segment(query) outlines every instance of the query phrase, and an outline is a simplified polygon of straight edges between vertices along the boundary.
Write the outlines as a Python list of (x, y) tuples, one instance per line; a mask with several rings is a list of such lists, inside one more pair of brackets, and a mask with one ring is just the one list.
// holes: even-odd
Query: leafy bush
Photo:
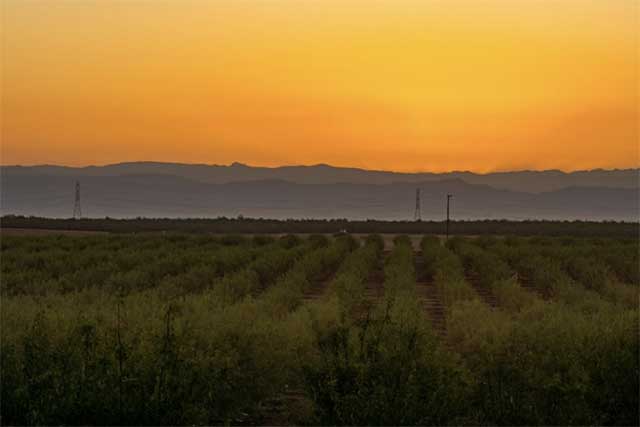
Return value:
[(423, 257), (425, 261), (425, 269), (439, 291), (445, 306), (449, 308), (457, 301), (472, 300), (477, 298), (477, 294), (466, 281), (463, 266), (459, 258), (448, 247), (442, 246), (438, 238), (430, 237), (424, 237), (421, 243)]
[(496, 299), (499, 306), (504, 310), (511, 313), (515, 313), (520, 312), (534, 304), (540, 302), (540, 299), (531, 293), (522, 288), (515, 280), (511, 279), (512, 280), (506, 280), (493, 282), (491, 286), (492, 292)]
[(362, 325), (335, 324), (332, 328), (315, 331), (317, 352), (312, 363), (308, 363), (304, 370), (305, 384), (317, 407), (316, 417), (312, 422), (327, 425), (436, 425), (459, 422), (465, 418), (465, 398), (468, 390), (464, 371), (444, 352), (436, 345), (435, 338), (424, 326), (427, 322), (419, 322), (420, 316), (411, 302), (402, 297), (393, 306), (391, 311), (376, 317)]
[(383, 250), (384, 242), (380, 236), (368, 236), (365, 241), (365, 245), (354, 251), (348, 256), (340, 267), (330, 286), (330, 294), (337, 296), (340, 307), (342, 316), (349, 317), (353, 315), (357, 306), (362, 302), (364, 290), (364, 282), (374, 267)]
[(345, 256), (355, 248), (357, 242), (350, 236), (336, 238), (333, 244), (310, 252), (304, 256), (270, 288), (265, 293), (262, 299), (264, 310), (277, 317), (282, 317), (287, 315), (301, 304), (304, 290), (308, 288), (312, 280), (325, 276), (328, 272), (336, 269), (339, 264), (343, 261)]
[[(306, 407), (290, 423), (441, 425), (548, 425), (553, 424), (638, 425), (638, 379), (640, 375), (637, 285), (619, 281), (637, 251), (637, 243), (603, 239), (596, 241), (516, 238), (480, 240), (451, 239), (447, 245), (427, 236), (421, 243), (425, 266), (446, 304), (447, 337), (436, 337), (425, 317), (416, 286), (413, 251), (408, 237), (399, 237), (384, 264), (384, 298), (373, 301), (366, 292), (369, 278), (377, 277), (384, 245), (380, 236), (369, 236), (362, 247), (349, 235), (330, 240), (325, 236), (268, 241), (195, 235), (156, 235), (46, 236), (2, 239), (0, 335), (1, 414), (3, 424), (97, 425), (171, 425), (264, 424), (270, 419), (260, 418), (268, 403), (293, 390)], [(494, 310), (479, 300), (465, 279), (463, 258), (470, 269), (492, 278), (490, 285), (502, 308)], [(548, 290), (549, 301), (542, 302), (498, 270), (490, 271), (477, 260), (496, 266), (495, 258), (540, 289)], [(311, 284), (331, 280), (326, 294), (312, 303), (302, 297)], [(603, 284), (593, 271), (608, 271)], [(625, 258), (618, 266), (607, 253)]]
[(587, 259), (584, 257), (571, 257), (567, 262), (567, 271), (572, 278), (582, 284), (588, 289), (598, 291), (602, 290), (606, 285), (609, 279), (609, 272), (607, 267), (603, 262), (592, 259)]
[(385, 264), (385, 302), (363, 319), (354, 321), (341, 316), (330, 323), (314, 324), (314, 356), (304, 364), (303, 373), (306, 387), (316, 406), (314, 423), (358, 425), (410, 425), (414, 424), (431, 425), (464, 420), (464, 402), (468, 389), (464, 370), (442, 350), (424, 318), (415, 294), (415, 273), (413, 269), (413, 253), (409, 240), (403, 237), (395, 240), (395, 248)]

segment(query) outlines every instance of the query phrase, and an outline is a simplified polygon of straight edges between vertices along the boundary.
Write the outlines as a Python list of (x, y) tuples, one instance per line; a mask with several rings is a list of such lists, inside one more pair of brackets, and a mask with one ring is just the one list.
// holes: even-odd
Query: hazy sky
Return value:
[(258, 165), (305, 164), (321, 163), (408, 171), (466, 169), (477, 171), (560, 168), (565, 170), (639, 166), (637, 0), (385, 0), (212, 0), (208, 1), (46, 0), (2, 0), (2, 164), (58, 164), (81, 165), (146, 160), (226, 164), (235, 161)]

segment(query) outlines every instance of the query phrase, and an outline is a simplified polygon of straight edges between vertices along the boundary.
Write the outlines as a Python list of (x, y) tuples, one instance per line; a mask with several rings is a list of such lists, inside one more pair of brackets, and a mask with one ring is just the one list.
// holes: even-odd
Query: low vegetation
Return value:
[[(139, 425), (284, 424), (365, 425), (638, 425), (639, 358), (637, 242), (609, 239), (522, 237), (441, 240), (427, 235), (420, 244), (420, 256), (406, 236), (397, 237), (390, 252), (385, 252), (382, 237), (322, 236), (244, 237), (236, 235), (150, 234), (2, 237), (1, 418), (7, 425)], [(416, 279), (417, 255), (424, 259), (425, 278), (437, 291), (444, 309), (446, 333), (438, 335), (432, 327)], [(485, 292), (497, 302), (489, 306)]]

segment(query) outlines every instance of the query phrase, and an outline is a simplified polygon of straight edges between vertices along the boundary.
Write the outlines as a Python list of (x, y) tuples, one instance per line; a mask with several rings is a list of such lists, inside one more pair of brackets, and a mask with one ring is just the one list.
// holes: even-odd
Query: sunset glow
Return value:
[(550, 169), (624, 168), (638, 166), (638, 12), (635, 0), (604, 0), (302, 1), (287, 0), (141, 1), (39, 1), (3, 0), (2, 115), (2, 164), (44, 164), (88, 165), (141, 160), (225, 164), (238, 161), (254, 165), (311, 164), (317, 163), (407, 171)]

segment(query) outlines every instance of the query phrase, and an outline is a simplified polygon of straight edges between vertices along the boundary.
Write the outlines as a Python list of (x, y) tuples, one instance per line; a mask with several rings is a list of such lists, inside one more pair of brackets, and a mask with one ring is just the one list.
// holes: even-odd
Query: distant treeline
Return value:
[[(376, 220), (354, 221), (343, 219), (296, 219), (280, 220), (257, 218), (187, 218), (183, 219), (167, 218), (147, 218), (121, 219), (109, 218), (61, 219), (7, 215), (0, 218), (0, 227), (5, 228), (19, 228), (116, 232), (120, 233), (164, 231), (185, 232), (270, 234), (281, 233), (337, 233), (343, 231), (350, 233), (434, 234), (446, 234), (446, 225), (444, 221), (384, 221)], [(636, 222), (555, 221), (537, 220), (516, 221), (504, 220), (475, 220), (471, 221), (451, 221), (449, 229), (451, 235), (508, 235), (531, 236), (537, 235), (552, 236), (638, 238), (640, 234), (640, 224)]]

